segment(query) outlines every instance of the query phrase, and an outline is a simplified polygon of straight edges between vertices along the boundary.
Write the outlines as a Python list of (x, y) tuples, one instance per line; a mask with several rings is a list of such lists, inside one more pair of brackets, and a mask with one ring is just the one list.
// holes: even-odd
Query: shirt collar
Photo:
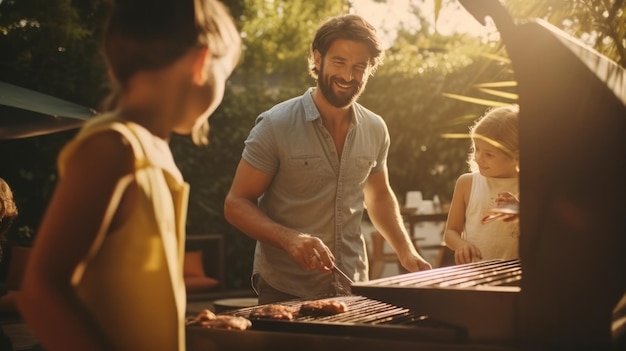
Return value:
[[(313, 100), (313, 96), (312, 95), (315, 87), (309, 87), (303, 95), (303, 104), (305, 112), (305, 118), (307, 122), (313, 121), (321, 117), (321, 116)], [(351, 120), (352, 124), (359, 124), (361, 118), (357, 118), (357, 111), (360, 111), (358, 104), (354, 103), (351, 109)]]

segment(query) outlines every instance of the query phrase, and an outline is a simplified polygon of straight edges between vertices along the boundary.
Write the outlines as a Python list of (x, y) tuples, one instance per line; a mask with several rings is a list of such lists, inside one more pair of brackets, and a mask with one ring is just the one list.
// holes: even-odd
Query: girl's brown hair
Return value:
[(116, 0), (106, 23), (104, 38), (104, 54), (114, 79), (123, 87), (134, 73), (141, 70), (156, 70), (167, 66), (182, 56), (190, 49), (196, 46), (207, 46), (214, 58), (231, 57), (236, 61), (239, 59), (240, 37), (228, 10), (222, 3), (216, 0)]
[[(181, 57), (193, 47), (207, 47), (214, 58), (229, 62), (222, 62), (233, 69), (241, 56), (241, 37), (228, 10), (219, 0), (115, 0), (105, 25), (103, 49), (112, 82), (112, 92), (105, 100), (102, 107), (104, 111), (114, 109), (121, 90), (123, 90), (132, 76), (139, 71), (157, 70), (168, 66)], [(197, 135), (193, 134), (192, 139), (198, 144), (204, 144), (208, 142), (206, 135)], [(208, 134), (208, 120), (198, 132), (202, 134)]]

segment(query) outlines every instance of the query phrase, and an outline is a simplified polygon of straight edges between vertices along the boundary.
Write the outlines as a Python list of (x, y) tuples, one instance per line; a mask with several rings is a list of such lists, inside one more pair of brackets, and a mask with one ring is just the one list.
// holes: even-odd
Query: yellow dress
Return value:
[[(170, 150), (166, 142), (157, 138), (137, 124), (119, 120), (112, 116), (104, 116), (90, 121), (81, 131), (78, 136), (65, 147), (59, 157), (59, 170), (62, 177), (64, 164), (83, 140), (96, 133), (106, 130), (116, 130), (124, 136), (132, 146), (135, 156), (135, 173), (127, 177), (140, 187), (140, 200), (132, 217), (116, 231), (105, 236), (106, 228), (102, 230), (88, 257), (83, 261), (74, 274), (72, 283), (80, 299), (91, 313), (118, 350), (185, 351), (185, 316), (186, 294), (182, 273), (182, 263), (184, 251), (184, 230), (189, 190), (173, 160)], [(117, 195), (122, 195), (125, 186), (120, 184)]]

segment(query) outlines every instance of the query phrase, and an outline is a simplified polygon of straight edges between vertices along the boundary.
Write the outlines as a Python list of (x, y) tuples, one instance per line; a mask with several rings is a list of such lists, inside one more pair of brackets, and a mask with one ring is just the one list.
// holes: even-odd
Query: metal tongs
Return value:
[[(331, 270), (335, 272), (344, 282), (344, 284), (336, 285), (337, 290), (339, 290), (343, 292), (348, 295), (352, 295), (351, 287), (354, 282), (350, 277), (334, 264), (333, 265), (331, 269)], [(313, 249), (314, 253), (316, 257), (321, 261), (319, 262), (323, 262), (319, 253), (316, 249)]]

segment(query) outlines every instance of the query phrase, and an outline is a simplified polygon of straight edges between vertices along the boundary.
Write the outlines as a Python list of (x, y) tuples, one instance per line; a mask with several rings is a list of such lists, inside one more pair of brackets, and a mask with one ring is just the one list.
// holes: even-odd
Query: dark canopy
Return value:
[(45, 94), (3, 82), (0, 82), (0, 139), (15, 139), (42, 135), (80, 127), (84, 121), (94, 116), (97, 112), (90, 108), (82, 106)]

